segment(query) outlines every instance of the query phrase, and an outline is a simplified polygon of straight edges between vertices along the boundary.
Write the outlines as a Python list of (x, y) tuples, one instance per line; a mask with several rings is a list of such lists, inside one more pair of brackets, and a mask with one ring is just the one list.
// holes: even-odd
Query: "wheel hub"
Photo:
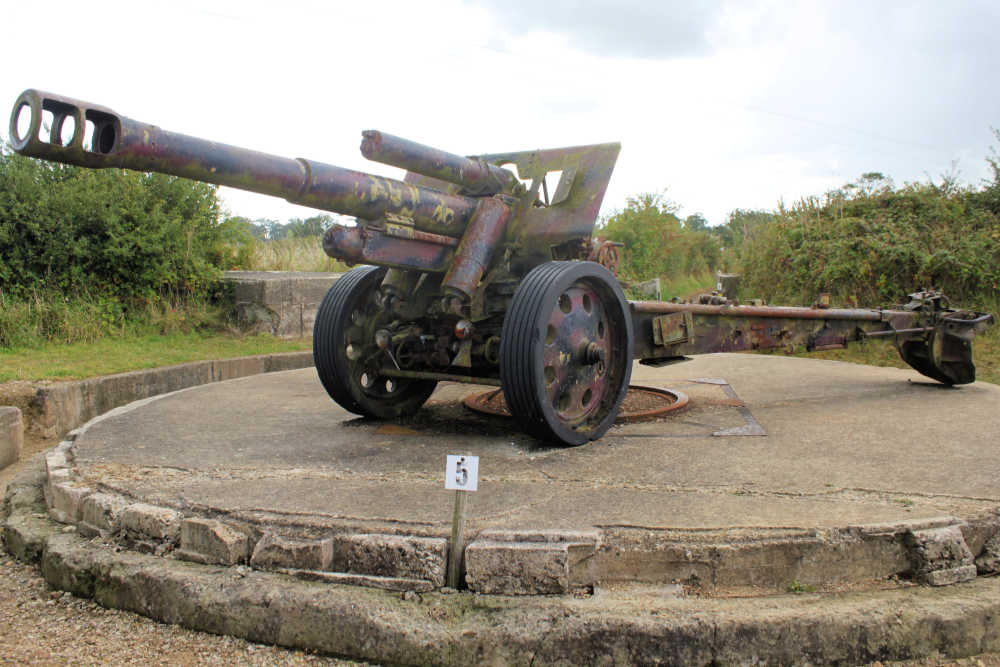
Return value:
[(607, 389), (607, 376), (604, 362), (610, 351), (607, 317), (602, 300), (594, 289), (584, 281), (578, 281), (560, 295), (548, 321), (543, 357), (546, 396), (561, 420), (568, 423), (577, 423), (584, 420), (597, 409)]

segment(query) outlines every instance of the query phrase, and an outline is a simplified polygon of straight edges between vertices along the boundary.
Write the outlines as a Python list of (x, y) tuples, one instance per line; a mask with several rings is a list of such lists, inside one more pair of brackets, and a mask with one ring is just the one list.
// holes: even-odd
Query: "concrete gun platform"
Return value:
[[(192, 516), (222, 520), (248, 539), (234, 552), (180, 543), (180, 556), (223, 563), (247, 561), (264, 535), (287, 540), (331, 540), (332, 557), (306, 568), (443, 583), (453, 495), (442, 487), (446, 454), (480, 455), (480, 488), (468, 501), (467, 585), (474, 591), (496, 593), (559, 593), (604, 582), (686, 583), (704, 590), (752, 588), (783, 591), (795, 581), (816, 587), (848, 585), (911, 572), (914, 555), (909, 533), (964, 525), (974, 556), (990, 536), (1000, 502), (1000, 387), (981, 383), (954, 389), (923, 380), (911, 371), (769, 356), (709, 355), (661, 370), (637, 366), (632, 383), (681, 390), (691, 397), (690, 405), (657, 421), (616, 426), (602, 440), (574, 448), (552, 448), (520, 433), (508, 419), (475, 414), (460, 404), (462, 396), (488, 387), (443, 384), (417, 416), (403, 423), (373, 422), (354, 417), (329, 400), (311, 369), (256, 376), (195, 388), (132, 405), (93, 423), (74, 443), (77, 485)], [(925, 565), (967, 579), (972, 560)]]
[[(1000, 387), (982, 383), (952, 389), (924, 381), (911, 371), (771, 356), (711, 355), (661, 369), (637, 367), (632, 383), (684, 391), (691, 404), (656, 421), (617, 426), (601, 441), (570, 449), (547, 447), (518, 432), (510, 420), (468, 412), (459, 399), (486, 387), (444, 384), (415, 418), (399, 423), (373, 423), (345, 413), (325, 396), (312, 369), (274, 373), (197, 387), (133, 403), (94, 420), (11, 483), (5, 505), (4, 538), (10, 553), (39, 563), (50, 585), (172, 623), (263, 641), (386, 662), (427, 664), (605, 662), (639, 663), (860, 662), (941, 654), (959, 657), (1000, 648), (1000, 537)], [(445, 456), (453, 452), (480, 455), (480, 489), (469, 498), (463, 593), (444, 588), (453, 495), (442, 487)]]

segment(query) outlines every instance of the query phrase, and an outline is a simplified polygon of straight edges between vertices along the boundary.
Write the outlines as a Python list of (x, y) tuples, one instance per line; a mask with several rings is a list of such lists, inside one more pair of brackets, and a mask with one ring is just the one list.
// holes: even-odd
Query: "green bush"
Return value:
[(720, 260), (720, 250), (718, 240), (700, 224), (700, 216), (689, 216), (689, 224), (685, 225), (676, 215), (678, 207), (658, 193), (647, 193), (628, 198), (626, 208), (601, 221), (598, 233), (602, 236), (625, 244), (621, 265), (622, 277), (631, 280), (644, 280), (659, 277), (672, 281), (679, 277), (716, 271)]
[(215, 187), (175, 177), (113, 169), (92, 170), (33, 160), (13, 153), (0, 147), (0, 292), (25, 298), (37, 290), (55, 290), (70, 294), (101, 295), (127, 304), (149, 303), (160, 298), (207, 295), (219, 277), (219, 270), (237, 261), (234, 250), (249, 233), (246, 226), (221, 219)]
[[(774, 301), (806, 301), (825, 291), (844, 301), (854, 297), (863, 305), (883, 305), (902, 302), (908, 292), (922, 288), (938, 288), (955, 301), (965, 304), (992, 304), (1000, 297), (1000, 174), (994, 160), (994, 181), (979, 189), (960, 187), (948, 179), (941, 183), (910, 184), (897, 188), (881, 174), (873, 173), (824, 196), (810, 198), (766, 216), (757, 216), (738, 245), (745, 292)], [(727, 228), (748, 220), (747, 215), (733, 215)]]

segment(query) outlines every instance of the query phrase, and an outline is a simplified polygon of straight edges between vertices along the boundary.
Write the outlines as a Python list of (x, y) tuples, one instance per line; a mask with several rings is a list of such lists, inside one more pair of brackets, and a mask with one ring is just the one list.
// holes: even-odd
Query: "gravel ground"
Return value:
[(132, 613), (106, 609), (88, 600), (77, 598), (66, 592), (51, 591), (35, 568), (18, 562), (0, 548), (0, 664), (85, 665), (327, 665), (354, 666), (363, 664), (253, 643), (238, 639), (207, 634), (157, 622)]

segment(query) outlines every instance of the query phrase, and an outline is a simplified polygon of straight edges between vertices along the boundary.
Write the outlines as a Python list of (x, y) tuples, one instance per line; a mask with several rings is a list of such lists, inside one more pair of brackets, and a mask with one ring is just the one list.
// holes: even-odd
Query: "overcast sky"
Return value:
[[(168, 3), (104, 0), (100, 3), (16, 0), (4, 5), (6, 24), (0, 44), (0, 109), (7, 111), (23, 88), (34, 87), (102, 104), (130, 117), (176, 131), (287, 156), (298, 156), (395, 177), (400, 171), (363, 160), (358, 150), (362, 129), (378, 129), (457, 153), (468, 154), (618, 141), (624, 146), (601, 213), (623, 208), (628, 195), (663, 190), (687, 214), (700, 212), (716, 225), (734, 208), (767, 208), (836, 187), (869, 171), (881, 171), (899, 183), (938, 178), (956, 165), (962, 181), (977, 184), (988, 174), (984, 158), (996, 142), (990, 127), (1000, 127), (1000, 46), (1000, 1), (986, 0), (771, 2), (597, 0), (450, 0), (349, 2), (178, 0)], [(283, 220), (315, 213), (280, 200), (222, 189), (222, 198), (232, 214)]]

